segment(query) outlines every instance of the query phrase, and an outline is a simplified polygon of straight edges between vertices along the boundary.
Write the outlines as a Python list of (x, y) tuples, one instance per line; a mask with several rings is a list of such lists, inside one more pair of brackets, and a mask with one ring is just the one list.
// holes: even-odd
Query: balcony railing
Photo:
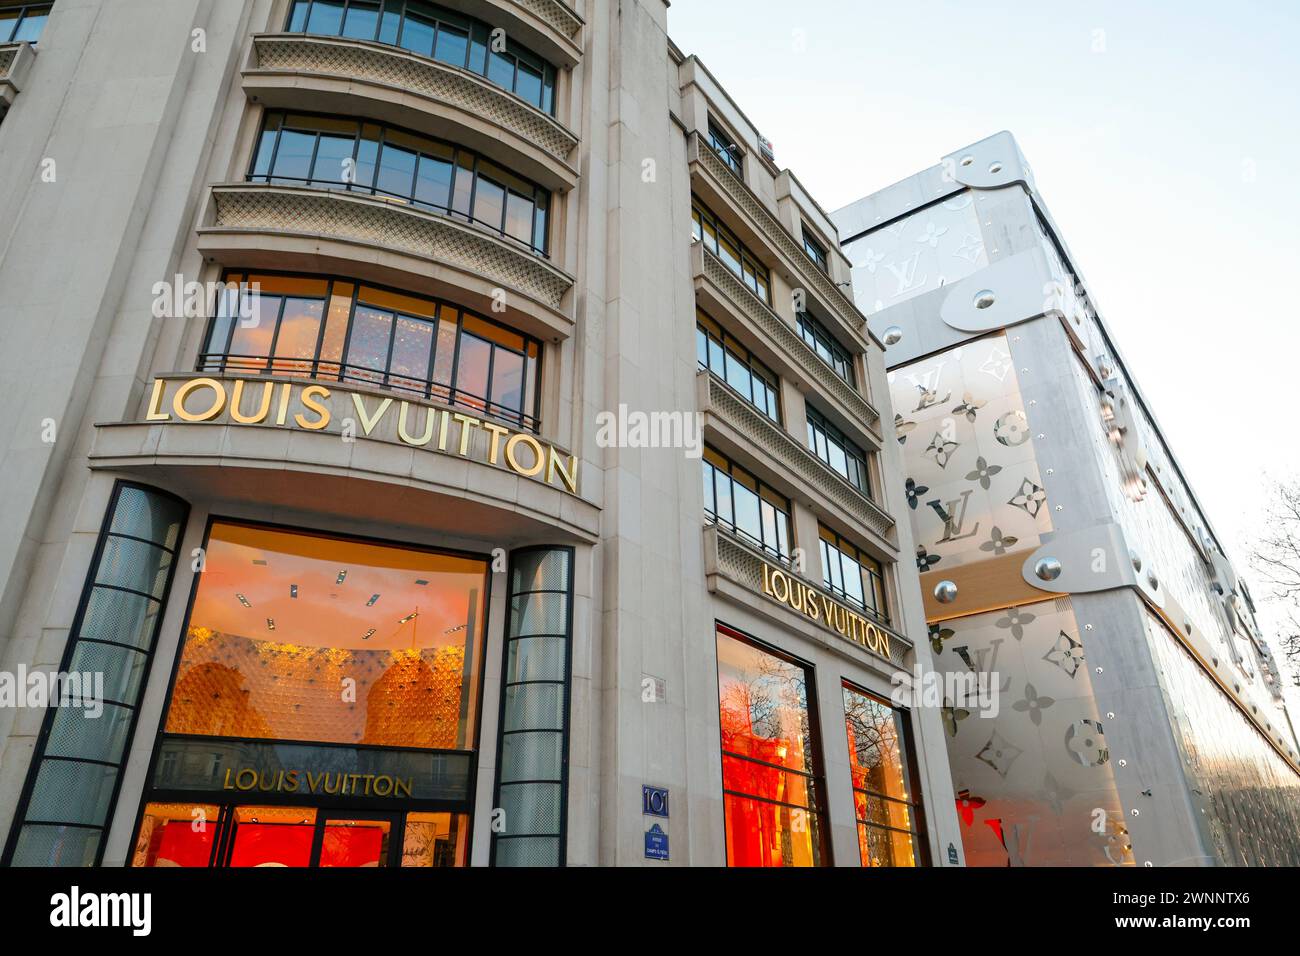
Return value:
[(808, 289), (815, 293), (846, 327), (860, 333), (865, 333), (866, 320), (853, 303), (833, 281), (816, 267), (803, 250), (802, 244), (786, 229), (752, 190), (732, 172), (709, 144), (696, 132), (691, 135), (690, 158), (707, 173), (719, 192), (723, 193), (745, 213), (758, 233), (764, 236), (768, 243), (780, 252)]
[(781, 427), (760, 413), (709, 372), (700, 371), (697, 378), (701, 390), (700, 407), (730, 428), (742, 443), (765, 453), (775, 461), (783, 475), (804, 489), (815, 493), (827, 503), (842, 512), (892, 546), (893, 518), (868, 497), (849, 483)]
[(427, 379), (423, 380), (358, 365), (318, 359), (293, 359), (212, 352), (199, 354), (196, 370), (221, 376), (242, 377), (253, 375), (307, 378), (321, 381), (368, 386), (410, 395), (449, 406), (460, 407), (534, 433), (539, 431), (540, 423), (537, 418), (469, 391)]
[(490, 121), (563, 163), (578, 143), (578, 137), (548, 114), (472, 72), (420, 56), (397, 47), (349, 38), (296, 34), (265, 34), (254, 37), (255, 64), (245, 78), (267, 73), (316, 74), (376, 84), (443, 102), (465, 113)]
[(828, 366), (792, 327), (784, 321), (735, 276), (716, 256), (697, 242), (694, 255), (698, 256), (696, 275), (713, 285), (733, 307), (749, 318), (770, 344), (785, 354), (791, 363), (808, 375), (826, 396), (836, 400), (849, 420), (859, 422), (877, 442), (881, 441), (879, 413), (862, 395)]
[(557, 311), (574, 281), (569, 275), (514, 243), (510, 243), (473, 226), (447, 217), (378, 199), (340, 191), (257, 184), (230, 184), (213, 186), (214, 217), (205, 232), (239, 231), (243, 230), (336, 238), (442, 261), (465, 272), (518, 291)]

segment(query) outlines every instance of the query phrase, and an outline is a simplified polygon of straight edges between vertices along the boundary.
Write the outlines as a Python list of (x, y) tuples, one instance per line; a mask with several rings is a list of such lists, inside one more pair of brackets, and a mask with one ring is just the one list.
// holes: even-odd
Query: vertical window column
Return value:
[(541, 548), (516, 551), (512, 556), (498, 748), (498, 764), (495, 806), (504, 812), (503, 829), (493, 834), (492, 863), (496, 866), (561, 866), (565, 860), (566, 802), (568, 746), (569, 647), (573, 630), (573, 548)]
[(102, 859), (103, 839), (118, 794), (121, 773), (130, 746), (189, 507), (183, 501), (157, 490), (120, 481), (115, 487), (58, 673), (77, 677), (81, 686), (66, 680), (59, 700), (50, 700), (3, 863), (18, 866), (91, 866)]

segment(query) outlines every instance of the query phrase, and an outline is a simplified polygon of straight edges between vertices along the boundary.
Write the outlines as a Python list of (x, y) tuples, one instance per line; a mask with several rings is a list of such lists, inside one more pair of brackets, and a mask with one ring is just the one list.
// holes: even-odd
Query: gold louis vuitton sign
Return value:
[(797, 578), (764, 562), (763, 567), (763, 591), (767, 595), (845, 638), (891, 661), (890, 635), (868, 619)]
[(202, 377), (183, 381), (155, 378), (145, 419), (149, 422), (222, 422), (229, 424), (287, 427), (309, 431), (323, 431), (335, 422), (344, 441), (349, 435), (374, 436), (383, 440), (395, 432), (396, 441), (418, 448), (478, 460), (577, 494), (578, 460), (531, 434), (457, 410), (389, 397), (370, 396), (344, 389), (265, 379), (221, 379)]

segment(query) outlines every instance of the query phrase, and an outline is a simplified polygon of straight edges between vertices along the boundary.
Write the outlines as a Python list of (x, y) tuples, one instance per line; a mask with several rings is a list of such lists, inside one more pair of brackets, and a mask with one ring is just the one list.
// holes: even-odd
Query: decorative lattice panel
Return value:
[(445, 262), (524, 293), (557, 310), (574, 280), (522, 249), (441, 216), (339, 193), (252, 185), (216, 188), (216, 227), (278, 231), (322, 236), (365, 242)]
[(879, 415), (875, 408), (819, 358), (816, 354), (788, 323), (782, 320), (753, 294), (715, 255), (706, 249), (703, 253), (705, 277), (724, 292), (732, 303), (752, 320), (773, 342), (782, 347), (811, 378), (827, 393), (832, 396), (876, 438), (880, 438)]
[(293, 36), (259, 37), (256, 42), (259, 69), (335, 76), (380, 84), (438, 100), (503, 127), (560, 160), (565, 160), (577, 143), (577, 137), (551, 117), (472, 73), (397, 50), (359, 44), (344, 38)]
[(887, 538), (894, 525), (892, 517), (837, 474), (790, 435), (756, 410), (712, 375), (708, 375), (709, 409), (752, 444), (766, 452), (778, 462), (783, 472), (796, 478), (804, 486), (814, 489), (848, 515), (882, 538)]

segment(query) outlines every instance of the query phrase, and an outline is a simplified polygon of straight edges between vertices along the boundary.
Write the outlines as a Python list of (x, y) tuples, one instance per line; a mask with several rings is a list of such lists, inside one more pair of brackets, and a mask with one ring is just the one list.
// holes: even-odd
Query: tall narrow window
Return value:
[(116, 802), (122, 769), (129, 751), (188, 512), (187, 504), (162, 491), (121, 481), (115, 486), (58, 673), (68, 675), (47, 710), (4, 858), (5, 866), (92, 866), (102, 858), (104, 836)]
[(811, 235), (805, 226), (802, 230), (803, 247), (806, 254), (823, 273), (829, 274), (828, 254), (826, 248)]
[(921, 810), (918, 796), (912, 784), (912, 756), (904, 713), (845, 682), (843, 690), (849, 756), (862, 865), (866, 867), (912, 867), (924, 864), (924, 845), (921, 839)]
[(809, 669), (758, 645), (739, 633), (718, 624), (716, 634), (719, 677), (719, 697), (727, 862), (729, 866), (828, 866), (830, 859), (826, 844), (822, 778), (818, 760), (817, 731)]
[(846, 599), (877, 621), (888, 626), (890, 618), (885, 591), (882, 567), (879, 562), (850, 542), (824, 526), (819, 526), (819, 542), (821, 554), (824, 585), (832, 592)]
[(717, 524), (755, 544), (770, 555), (784, 562), (790, 559), (792, 545), (790, 507), (789, 501), (711, 448), (706, 447), (703, 452), (704, 507), (706, 522)]
[(711, 147), (735, 175), (743, 179), (743, 153), (732, 137), (721, 129), (722, 128), (711, 119), (708, 124), (708, 140)]
[(573, 591), (573, 550), (569, 548), (520, 549), (512, 555), (500, 729), (496, 807), (501, 807), (504, 829), (493, 829), (492, 861), (495, 866), (557, 866), (564, 865), (568, 752), (568, 690)]

